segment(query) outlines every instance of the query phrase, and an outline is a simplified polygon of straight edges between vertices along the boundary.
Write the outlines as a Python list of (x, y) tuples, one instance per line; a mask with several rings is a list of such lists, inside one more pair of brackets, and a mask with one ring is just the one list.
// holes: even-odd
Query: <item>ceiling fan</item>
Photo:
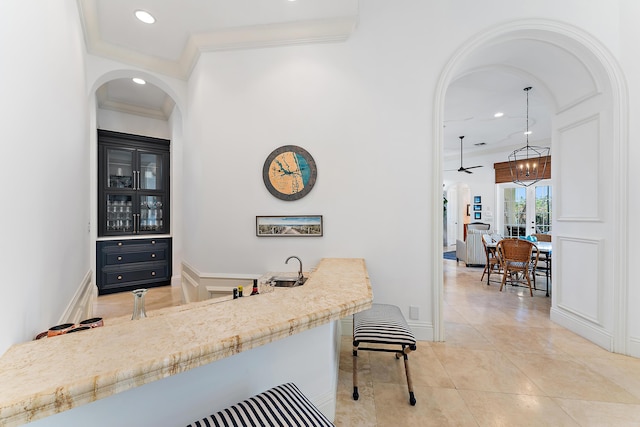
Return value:
[(470, 174), (474, 173), (468, 169), (472, 169), (482, 167), (482, 165), (478, 165), (469, 167), (463, 167), (463, 140), (464, 136), (460, 136), (460, 168), (456, 170), (459, 172), (465, 172), (469, 174)]

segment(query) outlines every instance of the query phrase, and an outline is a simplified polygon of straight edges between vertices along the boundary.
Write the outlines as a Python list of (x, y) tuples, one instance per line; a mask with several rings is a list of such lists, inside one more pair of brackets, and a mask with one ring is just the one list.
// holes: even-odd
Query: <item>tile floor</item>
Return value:
[[(510, 288), (500, 293), (498, 284), (487, 285), (479, 280), (482, 272), (481, 268), (466, 268), (463, 263), (444, 260), (444, 308), (446, 341), (441, 343), (419, 342), (417, 351), (409, 355), (417, 404), (410, 407), (402, 362), (389, 353), (359, 352), (360, 400), (352, 400), (352, 373), (351, 338), (343, 337), (341, 354), (336, 417), (336, 426), (396, 427), (404, 426), (640, 426), (640, 360), (608, 352), (551, 322), (549, 318), (550, 299), (544, 296), (544, 291), (537, 291), (532, 299), (524, 288)], [(131, 314), (133, 306), (133, 296), (127, 293), (99, 297), (94, 313), (105, 318)], [(176, 287), (150, 288), (146, 300), (148, 310), (180, 303), (180, 290)]]
[(533, 299), (524, 288), (509, 287), (500, 294), (498, 284), (487, 285), (480, 281), (482, 268), (466, 268), (463, 263), (444, 260), (444, 310), (446, 342), (419, 342), (417, 351), (409, 355), (417, 405), (412, 407), (409, 403), (402, 361), (387, 353), (359, 352), (359, 401), (352, 401), (352, 362), (350, 337), (343, 337), (340, 365), (336, 426), (347, 426), (640, 426), (640, 360), (610, 353), (549, 321), (550, 300), (543, 291), (535, 291)]

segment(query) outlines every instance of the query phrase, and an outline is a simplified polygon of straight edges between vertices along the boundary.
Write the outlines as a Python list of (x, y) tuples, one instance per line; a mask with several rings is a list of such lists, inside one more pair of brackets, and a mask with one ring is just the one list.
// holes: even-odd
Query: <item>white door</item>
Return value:
[(552, 188), (550, 180), (543, 180), (526, 188), (519, 185), (508, 183), (498, 185), (498, 198), (499, 202), (497, 231), (505, 237), (515, 237), (529, 235), (536, 233), (546, 234), (551, 232), (552, 204)]

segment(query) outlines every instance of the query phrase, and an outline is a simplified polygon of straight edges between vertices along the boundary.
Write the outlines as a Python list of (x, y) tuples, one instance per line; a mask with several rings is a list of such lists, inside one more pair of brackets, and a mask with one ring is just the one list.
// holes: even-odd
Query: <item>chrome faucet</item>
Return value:
[(297, 260), (299, 262), (298, 281), (301, 285), (302, 283), (303, 278), (302, 261), (296, 256), (291, 256), (286, 259), (285, 264), (288, 264), (289, 260), (293, 258)]

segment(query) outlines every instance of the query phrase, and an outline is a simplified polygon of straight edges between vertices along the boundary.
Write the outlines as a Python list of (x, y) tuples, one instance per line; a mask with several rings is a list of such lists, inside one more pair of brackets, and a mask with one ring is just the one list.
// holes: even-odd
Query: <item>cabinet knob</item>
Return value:
[(122, 259), (122, 256), (118, 256), (117, 259), (119, 261), (123, 260)]
[(117, 242), (119, 243), (116, 245), (121, 246), (124, 244), (122, 242)]
[(151, 255), (151, 258), (155, 258), (156, 256), (155, 252), (154, 254), (153, 252)]
[(153, 240), (152, 239), (151, 244), (155, 244), (156, 242), (157, 241)]
[(156, 275), (155, 271), (152, 271), (151, 274), (151, 276), (155, 276)]
[(117, 278), (118, 280), (122, 280), (123, 276), (122, 278), (122, 275), (118, 275)]

